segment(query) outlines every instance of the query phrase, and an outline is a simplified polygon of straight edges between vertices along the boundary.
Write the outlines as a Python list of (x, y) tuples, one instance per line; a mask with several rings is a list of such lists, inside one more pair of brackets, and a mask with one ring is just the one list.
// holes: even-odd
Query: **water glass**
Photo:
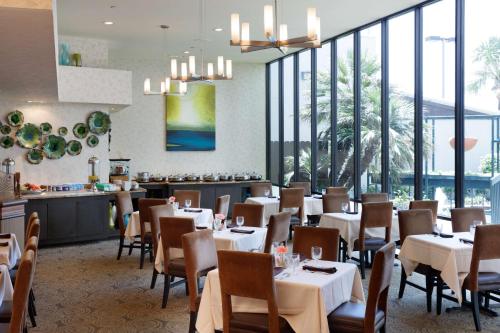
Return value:
[(190, 199), (186, 199), (185, 202), (185, 208), (188, 208), (188, 210), (191, 206), (191, 201)]
[(292, 274), (296, 274), (300, 265), (300, 254), (296, 253), (292, 253), (294, 254), (291, 254), (291, 260)]
[(179, 202), (173, 202), (173, 206), (174, 210), (178, 210), (179, 208)]
[(238, 227), (239, 227), (243, 226), (244, 222), (244, 217), (242, 216), (237, 216), (236, 219), (236, 223)]
[(349, 208), (349, 203), (345, 202), (343, 202), (342, 205), (342, 210), (344, 213), (348, 212)]
[(436, 223), (436, 227), (438, 234), (441, 234), (443, 230), (443, 224), (441, 223)]
[(264, 189), (264, 195), (265, 197), (269, 197), (270, 196), (270, 192), (267, 188), (265, 191)]
[(322, 255), (322, 248), (318, 246), (313, 246), (311, 249), (311, 255), (312, 259), (316, 261), (321, 259)]
[(323, 188), (322, 191), (322, 195), (326, 195), (327, 192), (325, 188)]

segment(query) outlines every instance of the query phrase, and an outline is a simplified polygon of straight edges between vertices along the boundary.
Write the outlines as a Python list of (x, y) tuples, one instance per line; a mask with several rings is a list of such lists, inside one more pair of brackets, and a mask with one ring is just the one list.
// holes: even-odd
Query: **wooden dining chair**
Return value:
[(362, 203), (381, 202), (385, 202), (389, 201), (389, 198), (387, 193), (364, 193), (362, 194), (361, 195), (361, 199)]
[[(115, 194), (115, 202), (117, 210), (117, 217), (116, 217), (119, 230), (119, 247), (118, 251), (117, 260), (120, 260), (122, 254), (123, 248), (127, 248), (129, 251), (129, 256), (134, 248), (141, 249), (141, 244), (140, 240), (135, 240), (129, 244), (125, 246), (125, 234), (128, 223), (133, 212), (133, 205), (131, 197), (130, 192), (126, 191), (122, 191)], [(134, 234), (135, 238), (140, 238), (140, 235), (135, 235)]]
[(296, 226), (301, 226), (303, 221), (304, 213), (304, 188), (282, 188), (281, 191), (279, 207), (279, 212), (291, 212), (290, 228), (289, 239), (293, 238), (292, 237), (293, 229)]
[[(152, 219), (151, 215), (150, 208), (151, 207), (159, 205), (164, 205), (168, 203), (166, 199), (144, 198), (140, 198), (138, 202), (139, 209), (140, 225), (140, 265), (140, 269), (142, 269), (144, 265), (144, 259), (146, 254), (149, 253), (150, 262), (153, 262), (153, 238), (151, 230), (151, 223)], [(129, 255), (131, 250), (129, 249)]]
[(326, 194), (348, 194), (348, 188), (346, 187), (327, 187), (326, 190)]
[(268, 226), (264, 246), (264, 253), (271, 253), (272, 246), (273, 242), (284, 243), (288, 240), (289, 234), (290, 223), (291, 215), (289, 212), (284, 212), (271, 215)]
[(410, 201), (409, 208), (410, 210), (417, 209), (427, 209), (431, 210), (433, 219), (433, 224), (436, 224), (437, 220), (438, 208), (438, 203), (440, 203), (436, 200), (412, 200), (414, 201)]
[(159, 223), (161, 217), (174, 217), (174, 209), (172, 204), (165, 204), (161, 205), (153, 206), (149, 207), (151, 220), (151, 230), (153, 246), (153, 254), (155, 258), (158, 250), (158, 246), (160, 237), (160, 221)]
[(236, 224), (236, 217), (240, 216), (244, 217), (244, 226), (257, 227), (262, 227), (263, 216), (264, 206), (262, 205), (256, 204), (234, 203), (232, 211), (232, 224)]
[(293, 238), (293, 253), (299, 253), (303, 258), (312, 259), (311, 250), (313, 246), (318, 246), (322, 248), (322, 260), (333, 261), (337, 261), (338, 259), (339, 230), (333, 228), (311, 227), (296, 227)]
[[(227, 251), (223, 250), (217, 252), (223, 314), (223, 332), (267, 332), (272, 333), (289, 332), (293, 332), (286, 320), (279, 316), (276, 298), (276, 290), (274, 278), (273, 259), (272, 255), (265, 253), (244, 252), (236, 251)], [(268, 313), (245, 313), (239, 312), (233, 313), (231, 296), (237, 296), (262, 300), (266, 301)]]
[[(399, 230), (401, 246), (403, 246), (406, 237), (411, 235), (432, 234), (433, 230), (433, 212), (429, 209), (410, 209), (412, 210), (400, 211), (398, 212)], [(401, 276), (398, 297), (401, 299), (404, 293), (406, 285), (409, 285), (426, 293), (427, 311), (432, 312), (432, 295), (434, 286), (436, 286), (436, 281), (439, 277), (439, 272), (432, 268), (430, 265), (420, 264), (415, 268), (414, 272), (425, 276), (426, 286), (423, 287), (413, 282), (407, 281), (407, 275), (403, 266), (401, 266)]]
[[(163, 264), (164, 284), (162, 304), (162, 308), (166, 307), (168, 300), (170, 287), (176, 285), (171, 283), (175, 277), (186, 278), (185, 258), (170, 258), (170, 249), (182, 249), (182, 235), (195, 231), (195, 224), (193, 218), (181, 217), (160, 217), (160, 228), (162, 248), (164, 261)], [(154, 269), (152, 279), (151, 288), (154, 288), (155, 282), (159, 273)], [(187, 291), (187, 281), (184, 281), (186, 284), (186, 293)]]
[(33, 220), (38, 219), (39, 221), (39, 217), (38, 212), (37, 213), (36, 211), (31, 214), (26, 225), (25, 230), (24, 241), (26, 241), (29, 239), (28, 234), (30, 228), (33, 221)]
[(227, 220), (229, 211), (230, 203), (230, 195), (224, 195), (216, 198), (216, 202), (214, 214), (223, 214), (226, 218)]
[(483, 208), (471, 207), (466, 208), (457, 208), (451, 209), (451, 214), (452, 230), (455, 234), (455, 232), (468, 232), (471, 226), (475, 221), (479, 221), (483, 224), (486, 224), (486, 218), (485, 213)]
[(197, 314), (201, 298), (199, 294), (199, 278), (206, 275), (210, 270), (217, 268), (217, 253), (212, 231), (210, 230), (203, 230), (195, 232), (189, 233), (182, 235), (182, 246), (184, 254), (186, 276), (188, 284), (189, 296), (189, 308), (190, 314), (189, 333), (196, 333), (195, 325), (197, 317)]
[[(358, 239), (354, 240), (353, 249), (355, 251), (359, 251), (359, 257), (361, 274), (363, 279), (365, 278), (365, 261), (367, 261), (368, 253), (373, 253), (385, 245), (390, 242), (392, 221), (393, 207), (392, 202), (373, 202), (369, 203), (363, 203), (362, 207), (360, 227)], [(367, 228), (385, 228), (385, 238), (375, 237), (366, 237), (365, 234)]]
[(200, 191), (192, 190), (174, 190), (173, 196), (176, 198), (176, 202), (178, 202), (181, 207), (185, 207), (185, 201), (189, 199), (190, 201), (191, 199), (191, 204), (190, 208), (200, 208), (201, 206), (201, 193)]
[(348, 194), (325, 194), (327, 195), (323, 195), (322, 199), (323, 209), (323, 213), (342, 213), (343, 211), (342, 207), (344, 203), (350, 204), (350, 199)]
[(266, 195), (266, 191), (268, 191), (270, 196), (271, 194), (272, 196), (272, 183), (270, 182), (263, 182), (259, 183), (252, 183), (250, 186), (250, 191), (251, 197), (265, 197)]
[[(472, 312), (476, 331), (481, 331), (481, 326), (479, 313), (481, 305), (480, 295), (488, 297), (489, 291), (495, 291), (500, 289), (500, 273), (496, 272), (483, 272), (479, 271), (480, 261), (485, 260), (500, 259), (500, 224), (491, 224), (489, 225), (480, 225), (476, 227), (472, 252), (472, 258), (469, 273), (465, 279), (462, 286), (462, 295), (465, 296), (465, 290), (469, 290), (472, 304)], [(438, 294), (438, 297), (442, 297), (442, 294)]]
[(387, 302), (390, 283), (393, 271), (395, 252), (395, 243), (389, 243), (378, 250), (375, 256), (371, 275), (368, 288), (368, 296), (366, 304), (348, 302), (344, 303), (331, 313), (328, 317), (329, 328), (330, 332), (369, 333), (382, 332), (386, 332), (387, 316)]
[(302, 182), (296, 181), (298, 182), (290, 182), (289, 184), (289, 188), (303, 188), (304, 190), (304, 196), (311, 196), (311, 183), (309, 182)]

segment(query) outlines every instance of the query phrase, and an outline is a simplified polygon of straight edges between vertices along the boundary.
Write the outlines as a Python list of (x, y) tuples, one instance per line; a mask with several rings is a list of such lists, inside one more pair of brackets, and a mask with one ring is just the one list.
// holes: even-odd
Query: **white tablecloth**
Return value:
[[(16, 265), (17, 261), (21, 256), (21, 252), (17, 240), (16, 235), (11, 233), (9, 238), (0, 238), (0, 265), (5, 265), (9, 268), (13, 268)], [(7, 243), (7, 245), (1, 244), (3, 243)]]
[[(259, 228), (242, 226), (237, 229), (253, 230), (255, 231), (251, 234), (236, 233), (229, 230), (218, 231), (213, 234), (217, 250), (235, 250), (239, 251), (262, 250), (267, 232), (267, 228)], [(163, 272), (163, 266), (164, 260), (163, 255), (163, 251), (159, 250), (157, 253), (155, 260), (155, 267), (158, 272)], [(181, 249), (171, 249), (170, 254), (170, 258), (178, 258), (183, 257), (183, 253)], [(157, 247), (160, 249), (162, 248), (161, 238)]]
[[(211, 209), (202, 208), (202, 213), (190, 212), (186, 212), (182, 209), (174, 210), (175, 217), (190, 217), (194, 219), (195, 225), (199, 226), (202, 225), (212, 225), (213, 219), (213, 214)], [(141, 229), (139, 212), (137, 211), (132, 213), (125, 231), (125, 236), (129, 241), (133, 242), (136, 235), (140, 235)], [(150, 231), (150, 225), (146, 223), (146, 231)]]
[[(464, 280), (469, 273), (473, 246), (459, 241), (462, 238), (473, 240), (473, 235), (468, 232), (454, 233), (454, 238), (444, 238), (432, 235), (413, 235), (406, 238), (399, 254), (399, 258), (405, 269), (408, 275), (412, 273), (419, 263), (429, 265), (442, 273), (440, 275), (443, 280), (454, 292), (459, 302), (461, 302), (461, 288)], [(500, 272), (500, 260), (484, 260), (480, 262), (479, 270), (483, 272)]]
[(5, 265), (1, 264), (0, 267), (0, 305), (1, 305), (3, 301), (12, 301), (13, 297), (13, 288), (10, 277), (8, 267)]
[[(320, 273), (311, 273), (299, 269), (298, 273), (283, 279), (276, 278), (276, 289), (278, 310), (280, 315), (287, 320), (296, 333), (329, 333), (327, 315), (343, 303), (351, 300), (365, 302), (360, 275), (355, 265), (347, 263), (321, 262), (327, 264), (333, 264), (338, 270), (335, 274), (327, 275)], [(201, 333), (213, 333), (215, 328), (221, 330), (223, 325), (222, 318), (222, 308), (220, 286), (218, 270), (214, 270), (208, 273), (203, 291), (196, 324), (197, 330)], [(267, 313), (267, 305), (266, 301), (237, 297), (232, 297), (232, 304), (233, 312)]]
[[(270, 216), (279, 212), (279, 198), (255, 197), (251, 197), (246, 199), (245, 203), (254, 204), (260, 204), (264, 206), (264, 214), (262, 224), (261, 226), (266, 226), (269, 222)], [(322, 199), (319, 197), (304, 197), (304, 215), (303, 222), (307, 222), (307, 215), (321, 215), (323, 211), (322, 208)]]
[[(359, 234), (361, 217), (361, 209), (357, 214), (335, 213), (326, 213), (322, 215), (319, 225), (320, 227), (333, 228), (339, 229), (340, 236), (347, 242), (347, 252), (350, 257), (352, 254), (354, 241), (359, 238)], [(391, 241), (399, 241), (399, 226), (397, 213), (393, 214), (391, 230)], [(385, 228), (366, 228), (365, 233), (366, 237), (378, 237), (385, 238)]]

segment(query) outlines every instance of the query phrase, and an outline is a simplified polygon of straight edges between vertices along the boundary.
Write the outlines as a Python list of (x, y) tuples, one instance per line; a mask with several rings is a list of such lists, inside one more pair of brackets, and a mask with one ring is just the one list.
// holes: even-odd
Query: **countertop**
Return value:
[[(112, 191), (106, 192), (102, 191), (96, 192), (85, 190), (79, 191), (65, 191), (43, 192), (40, 194), (31, 194), (21, 195), (21, 199), (31, 200), (44, 199), (67, 198), (83, 197), (94, 196), (102, 196), (113, 195), (117, 193), (117, 191)], [(137, 189), (139, 190), (131, 190), (130, 193), (142, 193), (147, 191), (142, 188)]]
[(158, 182), (154, 181), (146, 182), (139, 182), (140, 187), (141, 186), (154, 185), (207, 185), (228, 184), (252, 183), (266, 182), (270, 182), (267, 180), (251, 180), (237, 181), (233, 180), (229, 181), (206, 181), (200, 180), (202, 181), (190, 181), (174, 182), (164, 181)]

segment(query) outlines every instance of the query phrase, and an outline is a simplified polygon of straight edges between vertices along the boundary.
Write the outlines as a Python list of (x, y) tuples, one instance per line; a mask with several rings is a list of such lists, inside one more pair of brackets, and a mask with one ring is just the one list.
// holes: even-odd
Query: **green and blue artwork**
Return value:
[(206, 83), (190, 83), (187, 94), (182, 96), (174, 95), (167, 95), (166, 102), (166, 151), (206, 151), (215, 150), (215, 85)]

